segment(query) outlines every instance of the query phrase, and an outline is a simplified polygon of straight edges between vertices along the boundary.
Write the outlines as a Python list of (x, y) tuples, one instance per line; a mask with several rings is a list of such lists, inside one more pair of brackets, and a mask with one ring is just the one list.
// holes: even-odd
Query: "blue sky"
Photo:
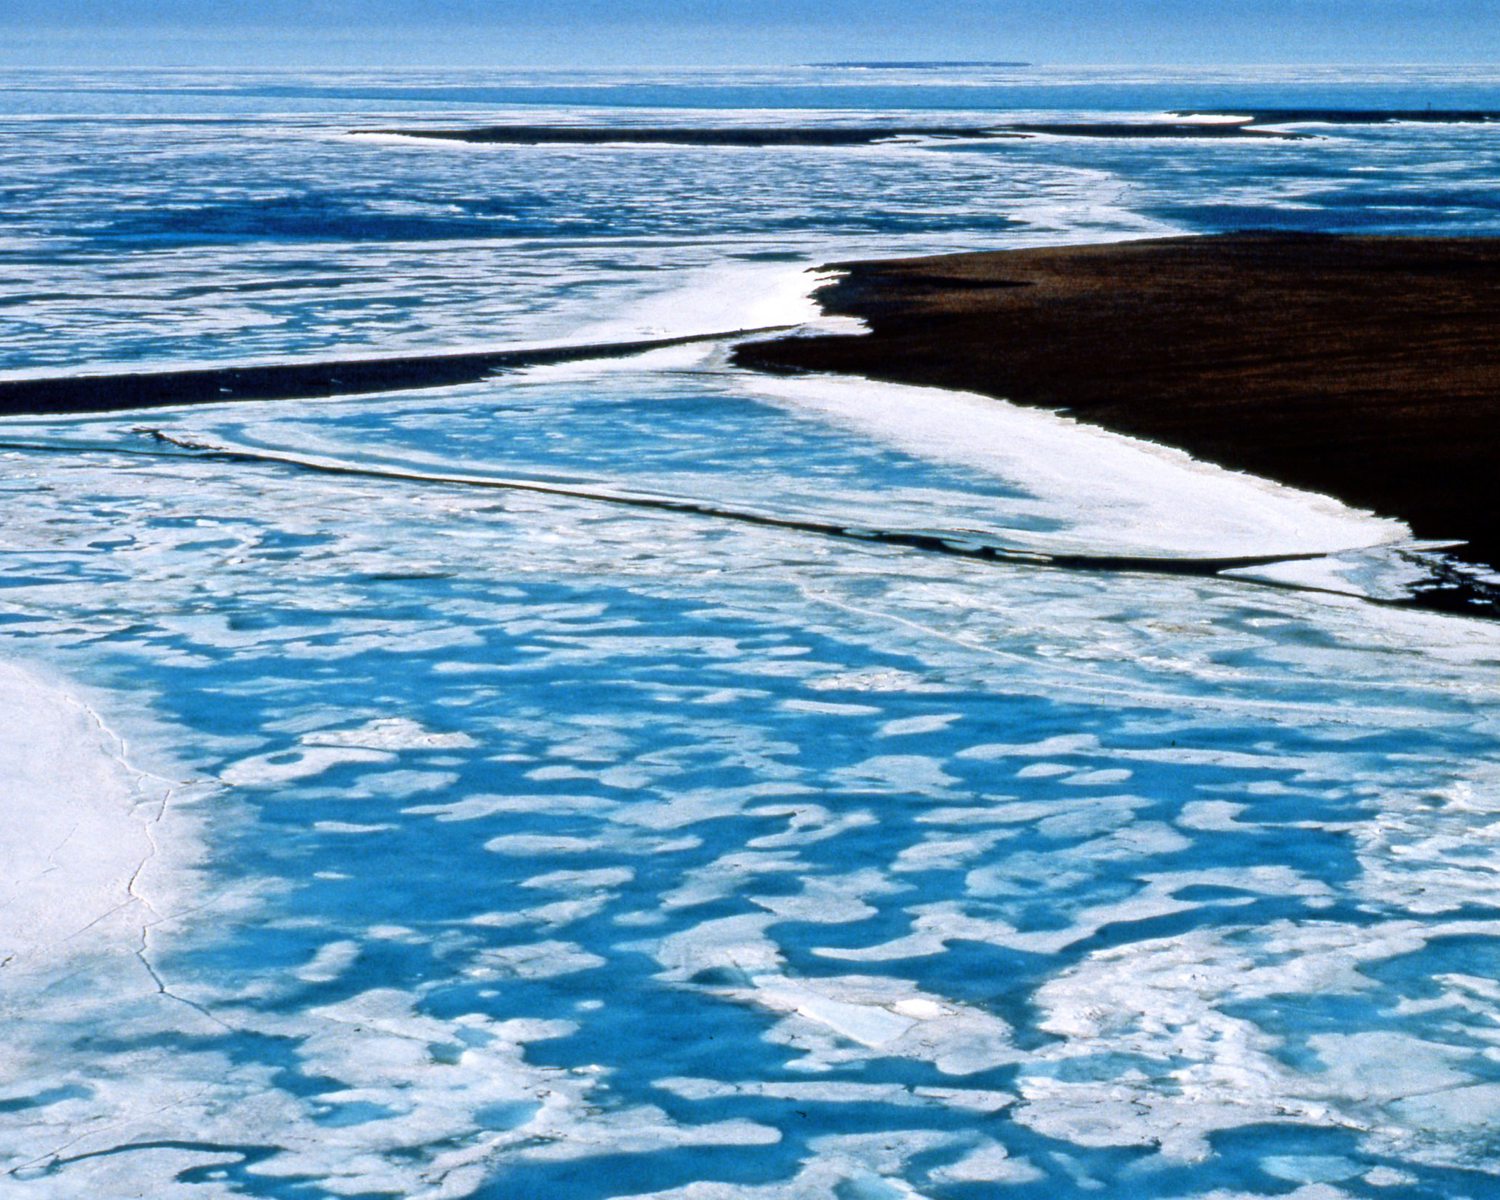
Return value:
[(549, 4), (518, 0), (0, 0), (0, 64), (70, 66), (129, 65), (404, 65), (525, 66), (784, 63), (833, 58), (1018, 58), (1047, 63), (1470, 63), (1500, 61), (1500, 0), (760, 0), (555, 0)]

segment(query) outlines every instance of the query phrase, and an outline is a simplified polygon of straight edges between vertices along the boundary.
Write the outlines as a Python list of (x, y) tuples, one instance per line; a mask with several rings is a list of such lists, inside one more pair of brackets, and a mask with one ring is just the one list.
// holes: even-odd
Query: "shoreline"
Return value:
[(350, 138), (518, 147), (644, 146), (693, 148), (788, 149), (850, 149), (904, 141), (939, 140), (998, 142), (1028, 141), (1039, 136), (1142, 140), (1258, 138), (1288, 141), (1305, 140), (1313, 135), (1260, 126), (1254, 120), (1202, 121), (1191, 113), (1178, 120), (1127, 121), (1121, 120), (1080, 120), (1049, 122), (998, 122), (976, 125), (793, 126), (778, 127), (665, 127), (522, 125), (461, 128), (386, 127), (349, 130)]
[(1245, 109), (1174, 109), (1163, 117), (1145, 120), (1102, 118), (1037, 121), (994, 120), (990, 122), (838, 125), (611, 125), (517, 124), (458, 127), (395, 126), (351, 129), (350, 137), (406, 139), (482, 145), (521, 146), (609, 146), (634, 145), (768, 149), (852, 148), (910, 139), (946, 139), (991, 141), (1026, 140), (1039, 136), (1147, 140), (1253, 138), (1297, 141), (1319, 135), (1282, 129), (1287, 124), (1376, 125), (1400, 122), (1435, 124), (1488, 124), (1500, 121), (1500, 111), (1488, 109), (1368, 109), (1252, 107)]
[(0, 380), (0, 417), (38, 418), (252, 401), (325, 399), (454, 386), (478, 382), (493, 375), (535, 367), (634, 355), (650, 351), (781, 331), (791, 327), (784, 325), (604, 342), (598, 341), (514, 348), (257, 364), (244, 364), (98, 374), (44, 375)]
[(1404, 521), (1424, 541), (1465, 543), (1450, 552), (1467, 563), (1500, 567), (1500, 518), (1491, 501), (1493, 448), (1500, 445), (1500, 239), (1363, 237), (1250, 233), (831, 264), (841, 275), (815, 292), (827, 315), (861, 320), (869, 333), (784, 337), (738, 344), (733, 353), (737, 365), (783, 374), (830, 373), (979, 394), (1055, 411), (1104, 429), (1185, 451), (1199, 459)]

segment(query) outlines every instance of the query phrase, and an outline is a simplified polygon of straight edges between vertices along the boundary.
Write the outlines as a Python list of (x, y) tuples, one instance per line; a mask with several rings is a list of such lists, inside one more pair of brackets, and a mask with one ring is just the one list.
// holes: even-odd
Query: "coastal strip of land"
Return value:
[(998, 122), (992, 125), (752, 126), (703, 127), (693, 126), (639, 127), (635, 126), (503, 125), (454, 128), (408, 127), (353, 129), (351, 134), (365, 136), (391, 136), (475, 144), (533, 146), (645, 145), (760, 148), (857, 147), (904, 139), (1017, 140), (1039, 135), (1143, 140), (1259, 137), (1292, 140), (1308, 136), (1275, 129), (1262, 129), (1252, 121), (1227, 119), (1208, 121), (1183, 119), (1178, 121), (1149, 120), (1135, 121)]
[(86, 374), (0, 380), (0, 417), (41, 417), (233, 402), (323, 398), (455, 386), (476, 382), (505, 371), (605, 358), (624, 357), (653, 350), (776, 330), (739, 330), (630, 341), (257, 365), (235, 365), (179, 370)]
[(893, 125), (859, 126), (726, 126), (722, 127), (680, 126), (646, 127), (632, 126), (498, 125), (463, 128), (414, 127), (353, 130), (354, 134), (398, 136), (479, 144), (534, 145), (577, 145), (648, 144), (709, 147), (718, 146), (753, 148), (782, 147), (845, 147), (869, 145), (893, 139), (939, 137), (978, 139), (1005, 136), (981, 126)]
[(1240, 234), (836, 264), (839, 276), (817, 292), (827, 313), (863, 319), (868, 334), (785, 337), (739, 344), (734, 356), (741, 365), (784, 372), (841, 372), (894, 382), (958, 389), (1057, 410), (1115, 431), (1183, 449), (1199, 458), (1318, 493), (1407, 522), (1419, 538), (1464, 542), (1455, 552), (1471, 562), (1500, 566), (1500, 508), (1494, 501), (1500, 430), (1500, 239), (1372, 237), (1267, 233)]
[(1402, 122), (1445, 124), (1500, 123), (1500, 110), (1414, 109), (1255, 108), (1244, 110), (1180, 110), (1162, 117), (1139, 120), (1073, 120), (1046, 122), (999, 120), (987, 124), (706, 126), (549, 125), (515, 124), (448, 128), (420, 126), (352, 130), (352, 134), (391, 136), (475, 144), (529, 146), (647, 145), (756, 148), (857, 147), (904, 139), (1013, 140), (1040, 136), (1144, 140), (1255, 138), (1298, 140), (1316, 135), (1282, 129), (1288, 124), (1375, 125)]

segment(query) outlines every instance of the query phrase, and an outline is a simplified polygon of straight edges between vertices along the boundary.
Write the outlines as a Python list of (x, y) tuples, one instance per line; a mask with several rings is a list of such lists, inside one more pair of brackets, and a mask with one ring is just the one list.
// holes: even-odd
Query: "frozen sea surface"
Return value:
[[(0, 591), (7, 743), (0, 757), (13, 820), (5, 898), (63, 918), (0, 970), (9, 1037), (0, 1068), (0, 1168), (17, 1196), (785, 1197), (1486, 1197), (1500, 1194), (1499, 626), (1375, 604), (1404, 538), (1394, 523), (1093, 435), (1038, 413), (989, 418), (964, 398), (838, 381), (762, 381), (695, 350), (515, 374), (467, 387), (357, 400), (8, 422), (0, 435)], [(20, 332), (3, 343), (11, 371), (566, 338), (601, 325), (680, 328), (721, 269), (754, 276), (713, 319), (784, 302), (803, 266), (841, 256), (1212, 227), (1166, 211), (1231, 187), (1267, 212), (1289, 211), (1286, 173), (1353, 197), (1357, 162), (1479, 179), (1495, 153), (1477, 127), (1360, 129), (1321, 141), (1249, 146), (1027, 143), (1018, 151), (907, 147), (758, 156), (363, 147), (339, 133), (397, 102), (348, 99), (353, 82), (304, 81), (296, 104), (137, 83), (134, 100), (75, 79), (8, 141), (6, 265)], [(296, 189), (421, 187), (423, 209), (528, 176), (554, 207), (611, 213), (610, 185), (638, 197), (642, 230), (489, 236), (464, 223), (429, 242), (355, 223), (251, 229), (268, 171)], [(910, 530), (1034, 552), (1331, 553), (1338, 596), (1232, 579), (990, 563), (818, 529)], [(1457, 205), (1369, 221), (1479, 231), (1488, 217)], [(911, 229), (853, 227), (849, 214), (907, 196)], [(739, 205), (666, 204), (683, 179), (708, 180)], [(121, 191), (147, 149), (164, 156), (150, 194)], [(225, 155), (245, 144), (234, 181), (187, 155)], [(203, 198), (207, 186), (245, 188), (252, 201)], [(797, 518), (806, 530), (753, 522), (734, 514)], [(96, 156), (47, 152), (62, 137)]]

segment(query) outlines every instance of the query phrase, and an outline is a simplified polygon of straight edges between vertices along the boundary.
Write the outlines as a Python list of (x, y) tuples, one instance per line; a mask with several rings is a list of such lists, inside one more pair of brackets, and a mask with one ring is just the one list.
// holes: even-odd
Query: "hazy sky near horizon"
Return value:
[(1482, 63), (1500, 60), (1500, 0), (676, 0), (557, 0), (551, 4), (524, 0), (5, 0), (0, 6), (0, 63), (9, 66), (569, 66), (771, 64), (827, 59), (1024, 59), (1037, 62), (1222, 64), (1251, 63)]

